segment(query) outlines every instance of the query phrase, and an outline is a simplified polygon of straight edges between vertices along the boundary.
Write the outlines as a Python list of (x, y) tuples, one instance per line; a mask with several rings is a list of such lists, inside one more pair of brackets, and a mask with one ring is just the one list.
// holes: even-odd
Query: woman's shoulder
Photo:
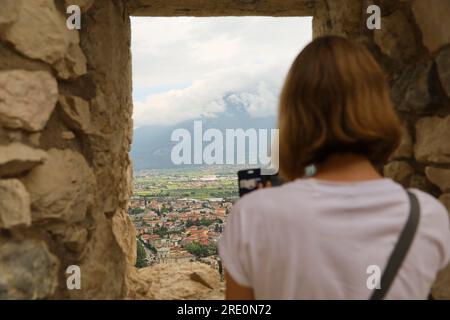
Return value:
[(442, 213), (442, 212), (447, 213), (447, 210), (443, 203), (436, 198), (432, 195), (419, 189), (413, 188), (408, 189), (408, 190), (416, 195), (419, 201), (419, 203), (427, 208), (432, 208)]
[(418, 197), (421, 214), (420, 223), (421, 235), (439, 246), (441, 257), (440, 270), (448, 264), (450, 255), (450, 221), (448, 211), (444, 205), (437, 199), (428, 193), (415, 189), (409, 189)]
[[(256, 212), (267, 211), (271, 211), (275, 208), (277, 209), (288, 206), (293, 202), (299, 203), (297, 202), (303, 197), (308, 200), (308, 189), (306, 188), (301, 192), (298, 188), (300, 184), (297, 182), (289, 182), (279, 186), (256, 190), (245, 195), (236, 202), (235, 206), (237, 210), (249, 212), (258, 211)], [(307, 204), (304, 200), (301, 202)]]
[(449, 214), (447, 209), (443, 203), (430, 194), (415, 188), (412, 188), (408, 190), (415, 194), (418, 199), (421, 212), (421, 216), (425, 217), (428, 221), (433, 222), (440, 225), (449, 226)]

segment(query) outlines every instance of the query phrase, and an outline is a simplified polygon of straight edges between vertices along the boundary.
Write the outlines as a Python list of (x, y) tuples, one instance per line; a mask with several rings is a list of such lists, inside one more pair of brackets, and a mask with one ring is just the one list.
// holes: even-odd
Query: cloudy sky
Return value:
[(312, 38), (312, 18), (233, 17), (207, 18), (182, 17), (178, 18), (150, 18), (132, 17), (133, 90), (135, 127), (158, 124), (167, 125), (201, 117), (212, 117), (225, 110), (224, 95), (229, 95), (227, 100), (242, 104), (253, 117), (275, 115), (278, 94), (288, 68), (297, 54)]

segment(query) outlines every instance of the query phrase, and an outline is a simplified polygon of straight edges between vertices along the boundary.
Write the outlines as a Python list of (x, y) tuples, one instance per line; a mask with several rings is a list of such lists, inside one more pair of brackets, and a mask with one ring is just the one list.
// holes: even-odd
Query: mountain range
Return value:
[[(274, 129), (276, 126), (276, 116), (255, 117), (250, 115), (244, 105), (233, 102), (225, 98), (224, 101), (226, 102), (225, 111), (219, 113), (214, 117), (201, 117), (173, 125), (151, 125), (139, 127), (134, 130), (134, 136), (130, 155), (133, 162), (133, 166), (135, 171), (146, 169), (166, 169), (180, 167), (174, 164), (171, 159), (171, 155), (172, 149), (178, 142), (171, 141), (172, 132), (177, 129), (183, 128), (189, 131), (192, 138), (194, 135), (194, 121), (198, 120), (202, 121), (203, 132), (210, 128), (219, 129), (225, 138), (225, 129)], [(249, 151), (247, 142), (245, 153), (248, 160)], [(204, 147), (211, 142), (203, 142)]]

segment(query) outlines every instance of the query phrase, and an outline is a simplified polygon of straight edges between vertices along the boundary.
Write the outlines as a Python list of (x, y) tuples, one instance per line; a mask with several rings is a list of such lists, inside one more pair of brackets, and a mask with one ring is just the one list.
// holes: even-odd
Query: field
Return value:
[(154, 198), (178, 199), (183, 198), (189, 198), (201, 200), (205, 200), (209, 198), (223, 198), (229, 199), (238, 197), (237, 172), (240, 168), (220, 166), (220, 168), (210, 167), (197, 167), (181, 169), (145, 170), (136, 173), (134, 179), (134, 196), (144, 196), (149, 199)]

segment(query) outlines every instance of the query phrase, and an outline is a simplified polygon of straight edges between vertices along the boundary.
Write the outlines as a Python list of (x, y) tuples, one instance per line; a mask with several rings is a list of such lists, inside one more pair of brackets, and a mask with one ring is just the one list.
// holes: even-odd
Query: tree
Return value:
[(162, 238), (169, 233), (167, 227), (161, 226), (160, 228), (159, 225), (157, 225), (153, 231), (153, 233), (158, 235)]
[(218, 247), (216, 243), (211, 243), (207, 246), (208, 248), (209, 255), (218, 255)]
[(200, 223), (200, 225), (208, 227), (209, 226), (213, 223), (213, 221), (208, 219), (202, 218), (201, 219), (199, 225)]
[(188, 252), (192, 254), (198, 258), (202, 257), (206, 257), (208, 254), (208, 252), (206, 246), (204, 246), (196, 242), (192, 242), (188, 244), (187, 243), (186, 249)]
[(150, 243), (145, 243), (144, 241), (143, 245), (144, 243), (144, 246), (155, 254), (157, 253), (157, 251), (155, 247)]
[(187, 220), (185, 226), (186, 224), (186, 228), (188, 228), (194, 225), (194, 222), (190, 219)]
[(147, 266), (146, 255), (146, 253), (144, 247), (141, 242), (142, 241), (137, 240), (137, 254), (136, 267), (138, 268), (142, 268)]
[(203, 245), (199, 243), (195, 242), (190, 243), (186, 245), (186, 250), (198, 258), (205, 257), (213, 255), (217, 255), (218, 252), (216, 244)]
[(131, 208), (130, 213), (132, 215), (139, 214), (145, 211), (144, 209), (140, 208)]

